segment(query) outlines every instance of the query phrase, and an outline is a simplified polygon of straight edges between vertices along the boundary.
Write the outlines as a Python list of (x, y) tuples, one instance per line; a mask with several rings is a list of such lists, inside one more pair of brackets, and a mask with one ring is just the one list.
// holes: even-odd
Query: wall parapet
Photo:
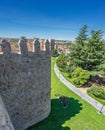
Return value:
[[(43, 41), (44, 46), (44, 50), (41, 49), (41, 44), (40, 40), (36, 39), (37, 40), (33, 40), (32, 44), (32, 48), (34, 48), (30, 51), (28, 51), (28, 40), (26, 39), (20, 39), (18, 42), (18, 47), (19, 49), (18, 54), (21, 54), (25, 56), (26, 55), (27, 57), (28, 53), (32, 52), (36, 54), (39, 54), (43, 52), (44, 53), (49, 55), (50, 53), (50, 56), (52, 52), (50, 52), (54, 49), (53, 44), (54, 46), (54, 40), (48, 40), (48, 39)], [(0, 41), (0, 45), (1, 51), (2, 53), (0, 54), (9, 55), (12, 53), (18, 53), (16, 52), (11, 49), (11, 45), (10, 44), (7, 40), (3, 39)]]

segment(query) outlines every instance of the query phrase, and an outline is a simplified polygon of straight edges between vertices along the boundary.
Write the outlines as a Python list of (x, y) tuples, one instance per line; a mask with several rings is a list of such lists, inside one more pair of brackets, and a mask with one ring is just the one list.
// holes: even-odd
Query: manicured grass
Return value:
[(91, 94), (87, 94), (99, 102), (104, 105), (105, 103), (105, 99), (102, 99), (98, 98)]
[[(52, 79), (51, 88), (52, 86), (51, 93), (51, 104), (52, 108), (51, 113), (49, 117), (43, 121), (35, 125), (28, 129), (29, 130), (86, 130), (84, 129), (88, 128), (88, 130), (104, 130), (105, 128), (105, 116), (101, 114), (98, 114), (96, 109), (94, 108), (89, 104), (83, 100), (71, 91), (63, 84), (62, 84), (56, 76), (54, 72), (53, 66), (55, 62), (53, 58), (52, 60)], [(70, 103), (68, 108), (63, 108), (63, 107), (59, 99), (56, 98), (55, 94), (59, 94), (68, 97)]]
[(60, 70), (61, 73), (65, 78), (67, 80), (73, 84), (74, 85), (71, 78), (70, 78), (68, 73), (61, 71)]

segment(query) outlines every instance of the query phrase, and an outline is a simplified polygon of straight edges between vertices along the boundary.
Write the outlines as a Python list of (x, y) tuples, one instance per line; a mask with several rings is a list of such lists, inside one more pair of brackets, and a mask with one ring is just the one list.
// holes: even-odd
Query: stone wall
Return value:
[(45, 118), (49, 115), (50, 111), (51, 104), (50, 103), (50, 95), (51, 69), (51, 64), (50, 66), (51, 59), (51, 55), (50, 44), (48, 40), (45, 41), (45, 46), (46, 50), (41, 52), (40, 47), (40, 42), (37, 40), (33, 42), (33, 52), (28, 51), (27, 47), (27, 43), (26, 39), (21, 39), (19, 42), (19, 46), (20, 52), (18, 53), (12, 53), (10, 45), (7, 41), (3, 40), (0, 43), (3, 54), (0, 54), (0, 94), (7, 110), (9, 114), (11, 120), (15, 129), (16, 130), (23, 130), (36, 123), (37, 123)]
[(0, 130), (14, 130), (12, 123), (10, 120), (8, 113), (5, 107), (1, 97), (0, 98)]

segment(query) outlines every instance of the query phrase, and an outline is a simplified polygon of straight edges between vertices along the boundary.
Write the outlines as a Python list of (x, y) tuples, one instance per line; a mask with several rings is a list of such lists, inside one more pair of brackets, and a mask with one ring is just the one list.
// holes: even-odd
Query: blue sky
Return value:
[(96, 30), (99, 29), (103, 30), (104, 32), (103, 34), (105, 39), (105, 1), (105, 0), (0, 0), (0, 36), (5, 37), (16, 37), (25, 36), (29, 38), (37, 37), (42, 38), (50, 38), (59, 39), (70, 40), (74, 40), (75, 38), (78, 34), (81, 27), (85, 24), (87, 24), (89, 32), (92, 29)]

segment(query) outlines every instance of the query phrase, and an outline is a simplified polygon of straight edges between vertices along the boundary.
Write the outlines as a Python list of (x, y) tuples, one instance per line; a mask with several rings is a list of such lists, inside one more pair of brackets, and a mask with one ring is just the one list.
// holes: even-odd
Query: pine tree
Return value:
[[(97, 31), (92, 30), (91, 33), (91, 37), (88, 39), (82, 39), (84, 38), (82, 37), (86, 38), (85, 35), (86, 37), (85, 33), (84, 33), (84, 37), (83, 34), (81, 37), (77, 37), (78, 39), (77, 43), (73, 45), (72, 45), (69, 56), (70, 57), (70, 61), (72, 61), (73, 65), (76, 66), (82, 67), (84, 69), (90, 70), (96, 67), (96, 66), (101, 64), (105, 59), (105, 45), (102, 39), (102, 32), (101, 30), (97, 30)], [(81, 32), (82, 32), (86, 32), (86, 30), (84, 31), (81, 30), (80, 34), (77, 36), (80, 36)], [(83, 28), (82, 28), (83, 30), (85, 29)]]
[(105, 50), (105, 45), (102, 39), (102, 33), (104, 33), (100, 30), (95, 31), (93, 30), (92, 30), (91, 33), (91, 37), (88, 42), (87, 45), (87, 49), (86, 53), (87, 51), (86, 63), (84, 63), (88, 66), (85, 66), (85, 68), (90, 69), (94, 68), (96, 66), (101, 64), (105, 59), (105, 52), (104, 54)]
[(86, 39), (87, 41), (87, 34), (86, 34), (88, 26), (86, 25), (84, 25), (80, 30), (80, 32), (76, 39), (76, 41), (79, 43), (83, 43)]
[(82, 55), (86, 56), (85, 55), (85, 49), (87, 48), (84, 48), (84, 45), (87, 46), (83, 43), (86, 43), (87, 37), (86, 31), (87, 33), (87, 27), (89, 26), (85, 25), (80, 29), (80, 32), (76, 39), (76, 44), (74, 44), (71, 46), (70, 53), (70, 60), (73, 61), (73, 65), (76, 66), (82, 66), (82, 65), (84, 62), (83, 58), (84, 59), (83, 57), (82, 59)]

